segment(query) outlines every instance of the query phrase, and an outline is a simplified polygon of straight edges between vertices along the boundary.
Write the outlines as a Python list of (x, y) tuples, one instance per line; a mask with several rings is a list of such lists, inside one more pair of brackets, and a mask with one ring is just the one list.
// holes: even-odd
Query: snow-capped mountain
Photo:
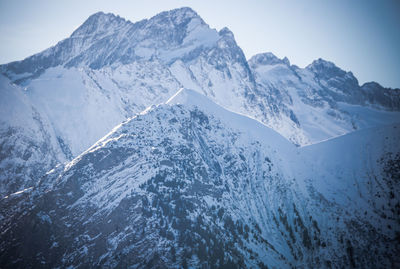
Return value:
[(133, 23), (112, 14), (95, 13), (69, 37), (49, 49), (20, 61), (0, 66), (0, 196), (0, 267), (175, 267), (267, 267), (278, 268), (301, 267), (399, 267), (400, 203), (399, 199), (400, 125), (400, 90), (384, 88), (374, 82), (360, 85), (352, 73), (340, 69), (332, 63), (319, 59), (305, 68), (300, 68), (269, 53), (258, 54), (247, 61), (229, 29), (216, 30), (211, 28), (189, 7), (161, 13), (147, 20)]
[[(226, 27), (218, 32), (210, 27), (189, 7), (161, 13), (150, 19), (132, 23), (112, 14), (97, 13), (93, 15), (68, 38), (60, 42), (55, 46), (19, 62), (14, 62), (0, 67), (3, 73), (16, 83), (23, 86), (35, 105), (46, 108), (46, 116), (51, 119), (55, 132), (74, 156), (82, 152), (110, 130), (114, 125), (151, 105), (165, 101), (181, 87), (191, 88), (202, 93), (227, 109), (255, 118), (277, 131), (298, 145), (310, 144), (368, 126), (374, 126), (382, 120), (386, 123), (398, 120), (400, 113), (382, 113), (381, 109), (399, 110), (399, 91), (387, 89), (373, 90), (379, 87), (371, 83), (367, 95), (363, 95), (358, 103), (351, 98), (334, 98), (337, 91), (345, 91), (344, 96), (359, 96), (360, 88), (355, 77), (335, 67), (330, 69), (316, 62), (309, 67), (294, 74), (286, 58), (287, 71), (280, 65), (271, 67), (262, 55), (254, 56), (248, 63), (241, 49), (237, 46), (232, 33)], [(358, 107), (344, 108), (335, 106), (338, 101), (348, 104), (377, 105), (363, 113), (354, 112)], [(77, 112), (64, 117), (65, 110)], [(63, 102), (72, 97), (76, 102)], [(370, 124), (371, 113), (376, 120)], [(277, 80), (283, 82), (275, 86)], [(275, 59), (270, 64), (277, 64)], [(313, 92), (318, 92), (317, 98)]]
[[(247, 111), (240, 105), (247, 99), (243, 97), (248, 88), (250, 73), (244, 56), (241, 50), (236, 44), (230, 31), (225, 28), (219, 32), (209, 28), (195, 12), (188, 8), (183, 8), (159, 14), (151, 19), (133, 24), (111, 14), (98, 13), (92, 16), (68, 38), (62, 41), (55, 46), (20, 62), (11, 63), (0, 67), (3, 73), (15, 83), (21, 86), (20, 90), (29, 100), (42, 117), (50, 120), (50, 129), (43, 131), (54, 135), (52, 139), (58, 140), (66, 158), (76, 157), (123, 120), (143, 110), (148, 106), (166, 101), (170, 97), (184, 84), (188, 84), (200, 91), (204, 87), (203, 93), (210, 93), (231, 107), (238, 107), (243, 114)], [(17, 187), (10, 189), (0, 188), (2, 193), (10, 193), (21, 189)], [(192, 70), (187, 67), (188, 63), (193, 63)], [(241, 74), (235, 71), (239, 67)], [(216, 91), (212, 91), (215, 83)], [(217, 67), (220, 71), (214, 72)], [(9, 117), (6, 113), (3, 117)]]
[(400, 156), (398, 140), (400, 124), (361, 131), (314, 145), (298, 148), (270, 128), (250, 118), (227, 111), (195, 91), (181, 90), (165, 104), (154, 106), (121, 124), (90, 148), (69, 163), (57, 167), (48, 173), (35, 188), (8, 196), (1, 201), (0, 265), (13, 267), (146, 267), (270, 267), (274, 268), (297, 267), (387, 267), (398, 265), (398, 244), (394, 243), (399, 232), (398, 164)]
[(285, 115), (291, 119), (285, 121), (289, 126), (282, 125), (270, 126), (293, 141), (301, 145), (311, 144), (357, 130), (377, 126), (398, 122), (400, 118), (400, 90), (386, 89), (373, 82), (359, 86), (358, 81), (351, 72), (345, 72), (330, 62), (320, 59), (315, 61), (304, 69), (291, 64), (287, 58), (280, 59), (271, 53), (254, 55), (248, 62), (260, 87), (265, 89), (274, 98), (271, 102), (277, 104), (278, 115)]
[[(16, 83), (23, 85), (28, 95), (34, 95), (33, 100), (36, 106), (45, 107), (48, 115), (52, 119), (56, 134), (65, 142), (75, 157), (108, 132), (116, 124), (151, 105), (165, 101), (180, 88), (187, 79), (189, 84), (194, 74), (184, 64), (196, 61), (196, 75), (198, 79), (190, 85), (200, 90), (203, 85), (218, 84), (218, 91), (210, 93), (234, 106), (241, 107), (236, 95), (243, 99), (243, 89), (247, 87), (240, 76), (234, 72), (234, 78), (226, 79), (231, 75), (225, 66), (235, 64), (238, 58), (245, 77), (250, 75), (243, 53), (233, 40), (233, 35), (225, 29), (219, 32), (209, 28), (195, 12), (187, 8), (162, 13), (150, 19), (133, 24), (111, 14), (98, 13), (92, 16), (68, 38), (50, 49), (21, 61), (2, 66), (3, 73)], [(66, 110), (77, 112), (69, 114), (68, 118), (57, 116)], [(71, 97), (76, 102), (64, 102)], [(81, 136), (86, 136), (85, 141), (78, 141)], [(89, 111), (96, 117), (86, 116)], [(77, 122), (81, 122), (79, 128), (74, 127)], [(215, 68), (222, 70), (214, 73)]]

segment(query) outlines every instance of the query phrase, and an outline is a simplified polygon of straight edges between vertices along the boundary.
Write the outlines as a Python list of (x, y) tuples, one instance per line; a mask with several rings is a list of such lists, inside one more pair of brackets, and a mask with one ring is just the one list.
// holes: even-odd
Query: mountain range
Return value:
[(153, 267), (171, 268), (192, 267), (216, 268), (249, 267), (287, 268), (292, 267), (338, 267), (383, 268), (399, 266), (400, 216), (400, 90), (384, 88), (374, 81), (360, 85), (352, 73), (342, 70), (333, 63), (320, 59), (303, 68), (291, 64), (287, 58), (280, 59), (271, 53), (262, 53), (247, 59), (229, 29), (216, 30), (211, 28), (191, 8), (180, 8), (134, 23), (117, 16), (100, 12), (91, 16), (68, 37), (49, 49), (20, 61), (0, 66), (0, 146), (0, 239), (0, 266), (5, 267), (130, 267), (134, 268)]

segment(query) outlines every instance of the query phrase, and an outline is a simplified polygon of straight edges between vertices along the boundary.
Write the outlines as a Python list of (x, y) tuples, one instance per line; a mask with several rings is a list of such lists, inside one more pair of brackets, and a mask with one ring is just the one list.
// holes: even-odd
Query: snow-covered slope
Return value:
[[(132, 23), (111, 14), (97, 13), (92, 16), (68, 38), (62, 41), (52, 48), (21, 61), (1, 66), (2, 72), (16, 83), (24, 86), (34, 105), (47, 107), (45, 112), (52, 122), (57, 132), (75, 156), (108, 132), (114, 125), (151, 105), (165, 101), (175, 93), (181, 86), (190, 87), (211, 96), (216, 101), (224, 106), (243, 113), (248, 110), (242, 106), (252, 107), (246, 95), (251, 87), (251, 77), (244, 54), (236, 44), (230, 31), (225, 28), (219, 32), (211, 28), (190, 8), (183, 8), (161, 13), (148, 20)], [(77, 97), (76, 102), (62, 101), (71, 99)], [(254, 110), (261, 114), (260, 109), (255, 106)], [(65, 111), (70, 111), (67, 118)]]
[[(310, 184), (329, 201), (349, 210), (354, 210), (358, 212), (351, 212), (352, 216), (359, 212), (361, 218), (379, 218), (383, 215), (390, 216), (384, 223), (377, 223), (377, 229), (383, 229), (388, 223), (392, 226), (397, 226), (395, 216), (391, 210), (398, 199), (395, 194), (400, 192), (399, 185), (396, 178), (399, 174), (400, 146), (398, 139), (400, 135), (400, 128), (399, 123), (378, 128), (367, 129), (309, 146), (300, 148), (301, 158), (308, 164), (300, 174), (315, 175), (306, 184)], [(381, 167), (389, 160), (393, 160), (393, 167)], [(395, 236), (393, 230), (390, 235)], [(368, 215), (364, 215), (366, 211)]]
[[(399, 189), (398, 166), (400, 149), (397, 142), (399, 125), (390, 126), (362, 131), (307, 147), (298, 148), (269, 128), (254, 120), (226, 110), (194, 91), (181, 90), (165, 104), (154, 106), (124, 122), (82, 154), (66, 165), (55, 167), (34, 189), (11, 195), (1, 200), (0, 264), (4, 266), (95, 267), (217, 267), (355, 267), (392, 267), (399, 264), (397, 254), (398, 219)], [(374, 209), (364, 216), (364, 210)]]
[(171, 77), (168, 71), (157, 63), (135, 62), (135, 63), (114, 68), (104, 68), (100, 70), (55, 67), (47, 70), (37, 79), (32, 80), (26, 87), (26, 95), (37, 107), (41, 107), (53, 124), (54, 129), (58, 136), (62, 138), (74, 157), (82, 152), (107, 133), (116, 125), (125, 119), (143, 110), (150, 105), (163, 102), (176, 92), (180, 85), (175, 79)]
[[(291, 197), (290, 191), (286, 191), (283, 171), (273, 164), (281, 163), (284, 159), (278, 149), (296, 150), (292, 144), (275, 132), (254, 120), (224, 110), (194, 91), (182, 90), (166, 104), (153, 107), (116, 127), (113, 131), (67, 165), (57, 167), (46, 176), (34, 190), (9, 196), (1, 201), (2, 233), (0, 242), (2, 266), (7, 266), (15, 261), (19, 266), (36, 265), (43, 261), (48, 266), (98, 266), (115, 267), (128, 265), (141, 267), (145, 265), (171, 267), (211, 265), (215, 266), (250, 265), (256, 266), (263, 261), (270, 264), (291, 264), (291, 260), (281, 254), (290, 252), (288, 246), (276, 244), (276, 249), (271, 243), (281, 238), (270, 231), (261, 232), (260, 226), (273, 221), (265, 212), (267, 208), (258, 208), (259, 203), (277, 203), (283, 199), (279, 196)], [(262, 144), (255, 139), (261, 137), (268, 139), (271, 144)], [(29, 247), (22, 240), (27, 237), (34, 245)], [(32, 231), (28, 219), (37, 227), (36, 233)], [(32, 201), (34, 210), (23, 205)], [(267, 247), (271, 254), (266, 258), (264, 254)], [(11, 248), (11, 238), (16, 240)], [(269, 193), (267, 189), (279, 189)], [(45, 233), (48, 228), (54, 232)], [(255, 260), (249, 260), (255, 254)]]
[[(258, 84), (273, 95), (273, 101), (282, 115), (286, 115), (293, 120), (286, 120), (286, 125), (272, 125), (271, 127), (289, 138), (291, 134), (297, 137), (291, 139), (301, 145), (314, 143), (361, 129), (393, 123), (400, 122), (400, 89), (384, 89), (378, 83), (368, 83), (359, 87), (358, 81), (351, 72), (345, 72), (330, 62), (319, 59), (303, 69), (290, 64), (287, 58), (280, 59), (271, 53), (257, 54), (249, 60), (249, 64), (255, 75)], [(275, 94), (276, 90), (280, 94)]]
[[(400, 250), (399, 245), (400, 222), (400, 152), (400, 123), (384, 126), (371, 128), (359, 131), (312, 145), (300, 148), (299, 156), (305, 165), (297, 167), (296, 178), (301, 189), (309, 203), (309, 208), (320, 208), (315, 217), (320, 227), (324, 225), (327, 232), (321, 234), (325, 239), (334, 235), (338, 241), (332, 240), (332, 245), (328, 244), (327, 251), (331, 250), (335, 244), (339, 244), (348, 253), (349, 263), (352, 267), (375, 268), (394, 268), (400, 266), (400, 261), (397, 254)], [(365, 257), (366, 264), (362, 260), (364, 255), (370, 255), (370, 261)], [(340, 255), (335, 254), (336, 258), (340, 259)]]
[[(330, 63), (318, 60), (303, 70), (290, 66), (288, 59), (280, 60), (271, 54), (257, 55), (250, 60), (251, 70), (242, 51), (237, 45), (231, 32), (226, 27), (219, 32), (210, 28), (191, 8), (182, 8), (158, 14), (149, 20), (132, 23), (112, 14), (97, 13), (93, 15), (68, 38), (60, 42), (55, 46), (22, 61), (0, 66), (1, 71), (15, 82), (24, 85), (28, 90), (35, 87), (33, 105), (47, 107), (46, 113), (55, 127), (55, 131), (75, 157), (122, 120), (150, 105), (165, 101), (180, 87), (194, 88), (224, 107), (257, 119), (299, 145), (308, 144), (368, 126), (375, 126), (377, 120), (370, 123), (365, 115), (352, 115), (349, 110), (337, 108), (337, 100), (349, 104), (376, 104), (392, 110), (398, 110), (400, 99), (397, 92), (372, 83), (363, 86), (361, 91), (355, 78)], [(385, 113), (372, 109), (381, 122), (390, 122), (399, 117), (399, 113)], [(59, 100), (68, 99), (75, 90), (81, 97), (75, 105), (65, 101), (60, 107)], [(64, 110), (75, 111), (66, 119)], [(52, 98), (48, 91), (57, 92), (57, 98)], [(371, 107), (365, 112), (371, 114)], [(80, 128), (70, 128), (76, 124)], [(80, 115), (87, 115), (82, 120)], [(98, 124), (100, 116), (102, 125)], [(361, 101), (356, 96), (362, 96)]]
[[(221, 106), (256, 119), (277, 131), (296, 144), (305, 145), (366, 127), (376, 126), (377, 122), (391, 122), (399, 118), (399, 113), (382, 112), (374, 107), (356, 115), (351, 114), (351, 109), (338, 108), (337, 101), (354, 105), (377, 104), (382, 109), (398, 110), (400, 99), (397, 91), (382, 88), (377, 84), (371, 83), (362, 88), (368, 93), (362, 102), (353, 102), (360, 91), (356, 79), (351, 75), (323, 61), (317, 61), (304, 70), (290, 66), (288, 59), (280, 60), (271, 54), (264, 54), (253, 57), (248, 64), (242, 51), (237, 45), (232, 32), (225, 28), (218, 32), (210, 28), (191, 8), (182, 8), (161, 13), (147, 20), (133, 23), (112, 14), (97, 13), (91, 16), (69, 37), (49, 49), (20, 61), (0, 66), (0, 71), (14, 82), (26, 88), (28, 97), (35, 107), (44, 107), (44, 117), (49, 118), (56, 134), (63, 142), (65, 147), (75, 156), (108, 132), (114, 125), (151, 105), (165, 101), (181, 87), (191, 88), (207, 96)], [(333, 98), (332, 96), (347, 96), (350, 91), (351, 98)], [(364, 114), (372, 115), (375, 120), (371, 121)], [(338, 91), (346, 91), (343, 95), (332, 94)]]
[(0, 75), (0, 116), (0, 156), (0, 196), (32, 186), (37, 180), (41, 176), (58, 162), (66, 160), (65, 156), (61, 149), (54, 133), (52, 133), (51, 122), (46, 118), (41, 116), (40, 112), (33, 106), (29, 99), (24, 94), (21, 88), (12, 84), (5, 76)]

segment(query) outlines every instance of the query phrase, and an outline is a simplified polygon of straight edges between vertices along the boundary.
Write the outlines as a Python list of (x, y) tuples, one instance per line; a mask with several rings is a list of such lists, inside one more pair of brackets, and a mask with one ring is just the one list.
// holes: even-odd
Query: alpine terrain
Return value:
[(68, 37), (49, 49), (20, 61), (0, 65), (0, 268), (283, 268), (400, 268), (400, 89), (384, 88), (374, 81), (360, 85), (352, 73), (342, 70), (333, 63), (320, 59), (303, 68), (290, 64), (288, 58), (280, 59), (271, 53), (262, 53), (247, 59), (229, 29), (213, 30), (189, 7), (160, 13), (152, 18), (133, 23), (113, 14), (95, 13)]

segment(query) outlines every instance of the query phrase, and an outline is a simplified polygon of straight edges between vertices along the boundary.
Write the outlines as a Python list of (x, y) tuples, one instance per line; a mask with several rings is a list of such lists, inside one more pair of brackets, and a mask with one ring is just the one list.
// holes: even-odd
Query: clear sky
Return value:
[(272, 52), (279, 57), (287, 56), (291, 62), (303, 68), (315, 59), (320, 58), (332, 61), (345, 70), (353, 72), (361, 83), (374, 80), (387, 87), (400, 88), (400, 0), (305, 0), (301, 1), (233, 0), (141, 0), (111, 1), (99, 0), (95, 1), (83, 0), (56, 1), (50, 0), (0, 0), (0, 64), (19, 60), (50, 47), (69, 35), (93, 13), (98, 11), (111, 12), (134, 22), (141, 19), (150, 17), (162, 11), (185, 6), (193, 8), (213, 28), (219, 30), (225, 26), (231, 29), (238, 43), (248, 58), (257, 53)]

